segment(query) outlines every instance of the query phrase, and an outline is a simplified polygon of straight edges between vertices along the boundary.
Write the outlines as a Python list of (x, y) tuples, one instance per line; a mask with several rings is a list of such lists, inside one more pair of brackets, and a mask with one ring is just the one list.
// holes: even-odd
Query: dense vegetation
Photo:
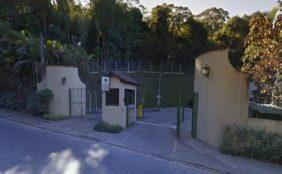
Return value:
[[(164, 4), (157, 6), (148, 14), (143, 6), (138, 4), (138, 0), (89, 0), (85, 6), (75, 0), (45, 0), (39, 1), (31, 0), (13, 1), (5, 2), (0, 2), (0, 70), (1, 76), (0, 83), (0, 92), (19, 91), (24, 94), (23, 89), (35, 89), (37, 82), (43, 78), (45, 65), (69, 65), (87, 69), (87, 61), (95, 59), (111, 59), (150, 60), (155, 62), (170, 61), (181, 63), (187, 63), (192, 67), (196, 56), (209, 50), (224, 48), (230, 48), (231, 63), (239, 70), (243, 64), (243, 70), (250, 73), (257, 84), (268, 83), (267, 87), (261, 85), (259, 93), (266, 92), (263, 97), (270, 98), (267, 102), (279, 96), (273, 82), (277, 80), (279, 72), (279, 44), (281, 40), (281, 25), (276, 25), (275, 33), (270, 26), (272, 20), (277, 10), (275, 8), (268, 13), (257, 13), (250, 16), (236, 17), (230, 17), (226, 10), (215, 8), (210, 8), (197, 15), (193, 14), (188, 7), (182, 7), (169, 4)], [(264, 35), (264, 29), (269, 30), (272, 34)], [(260, 36), (265, 36), (264, 42), (259, 42)], [(247, 47), (246, 52), (244, 43), (247, 37)], [(269, 58), (272, 63), (265, 65)], [(257, 31), (254, 26), (261, 29)], [(271, 45), (271, 50), (267, 49)], [(267, 53), (271, 51), (271, 55)]]
[(281, 150), (282, 142), (282, 135), (277, 133), (269, 133), (262, 129), (256, 128), (256, 129), (237, 126), (232, 126), (226, 127), (223, 137), (222, 143), (220, 147), (220, 150), (225, 153), (235, 155), (241, 156), (248, 157), (261, 160), (281, 164), (282, 162), (282, 148)]
[(95, 124), (94, 130), (96, 131), (110, 133), (118, 133), (124, 130), (123, 129), (121, 126), (117, 125), (113, 125), (103, 122), (101, 122), (99, 123), (96, 125)]
[(282, 108), (271, 105), (264, 104), (250, 103), (249, 106), (249, 117), (255, 118), (268, 119), (274, 120), (278, 120), (282, 121)]

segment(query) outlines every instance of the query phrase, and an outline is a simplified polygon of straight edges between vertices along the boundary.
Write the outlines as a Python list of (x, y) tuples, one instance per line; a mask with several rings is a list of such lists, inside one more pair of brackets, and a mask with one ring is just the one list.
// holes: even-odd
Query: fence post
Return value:
[(128, 60), (127, 72), (129, 73), (130, 69), (130, 64)]
[(191, 134), (193, 139), (195, 139), (197, 136), (197, 124), (198, 108), (198, 93), (194, 93), (193, 102), (194, 102), (193, 104), (192, 117), (192, 121)]
[(138, 72), (140, 72), (140, 58), (138, 61)]
[(152, 62), (150, 60), (150, 73), (152, 70)]
[(88, 91), (89, 99), (89, 114), (93, 113), (92, 112), (92, 102), (91, 95), (92, 97), (90, 90), (86, 90)]
[(161, 60), (161, 72), (163, 72), (163, 60)]
[(185, 111), (185, 107), (182, 107), (182, 124), (184, 121), (184, 117)]
[(107, 63), (105, 59), (104, 66), (104, 71), (106, 71), (107, 67)]
[(71, 89), (69, 89), (69, 115), (71, 118), (72, 115), (72, 111), (71, 113), (72, 109), (72, 104), (71, 93)]
[(115, 64), (115, 70), (117, 73), (117, 70), (118, 64), (116, 59)]
[(180, 62), (180, 74), (182, 70), (181, 64)]
[(171, 72), (173, 72), (173, 62), (172, 60), (171, 67)]
[(96, 61), (96, 67), (98, 73), (99, 70), (99, 57)]
[(181, 95), (182, 94), (178, 93), (178, 97), (177, 112), (177, 128), (176, 132), (177, 130), (176, 134), (177, 132), (177, 137), (180, 137), (180, 129), (181, 115)]
[(95, 72), (95, 60), (93, 58), (92, 65), (92, 72)]
[[(83, 107), (82, 100), (83, 100), (82, 97), (83, 93), (83, 89), (81, 87), (80, 91), (80, 95), (81, 107), (80, 105), (81, 111), (81, 118), (83, 115), (83, 108), (82, 105)], [(85, 92), (85, 94), (86, 94), (86, 93)], [(85, 104), (85, 106), (86, 106), (86, 105)]]

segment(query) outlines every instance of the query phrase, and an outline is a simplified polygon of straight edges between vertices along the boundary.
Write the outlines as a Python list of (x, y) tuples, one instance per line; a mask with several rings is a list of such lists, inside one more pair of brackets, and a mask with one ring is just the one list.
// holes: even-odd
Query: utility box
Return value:
[[(139, 82), (132, 78), (124, 75), (112, 72), (110, 72), (102, 76), (101, 80), (102, 90), (102, 121), (103, 121), (109, 124), (116, 124), (121, 126), (125, 128), (134, 123), (136, 119), (136, 90)], [(109, 83), (107, 84), (106, 80), (109, 80)]]

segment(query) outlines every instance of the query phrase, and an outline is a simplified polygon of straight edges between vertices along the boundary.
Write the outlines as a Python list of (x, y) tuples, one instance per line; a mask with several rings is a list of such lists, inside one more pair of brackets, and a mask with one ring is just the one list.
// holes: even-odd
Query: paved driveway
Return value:
[[(0, 174), (14, 174), (45, 173), (58, 174), (64, 172), (57, 172), (49, 171), (50, 167), (45, 166), (55, 165), (53, 170), (67, 170), (66, 165), (72, 168), (79, 164), (79, 171), (73, 174), (82, 173), (116, 173), (166, 173), (223, 172), (238, 174), (263, 174), (267, 173), (280, 174), (282, 170), (281, 166), (271, 164), (244, 158), (221, 154), (218, 150), (192, 139), (189, 132), (181, 132), (180, 138), (176, 138), (176, 129), (158, 124), (153, 124), (148, 122), (137, 123), (117, 134), (110, 134), (101, 132), (93, 131), (93, 127), (97, 122), (92, 118), (75, 118), (53, 122), (47, 122), (41, 119), (36, 119), (27, 115), (3, 110), (0, 110), (0, 117), (2, 117), (14, 120), (41, 128), (39, 129), (8, 121), (0, 118)], [(73, 136), (67, 136), (40, 130), (45, 129), (72, 135)], [(43, 169), (48, 172), (42, 173)], [(84, 138), (74, 138), (74, 136)], [(54, 164), (61, 164), (58, 166)], [(20, 171), (27, 171), (26, 173)]]
[(77, 174), (86, 173), (84, 174), (99, 173), (105, 174), (112, 173), (116, 174), (133, 173), (149, 173), (168, 173), (193, 173), (197, 174), (210, 172), (198, 168), (182, 165), (174, 162), (161, 159), (122, 148), (75, 137), (59, 134), (20, 124), (2, 119), (0, 119), (0, 174)]
[[(163, 107), (165, 108), (161, 108), (160, 111), (158, 111), (150, 109), (145, 109), (144, 113), (144, 117), (140, 120), (137, 121), (147, 123), (154, 125), (154, 124), (157, 126), (165, 126), (173, 128), (176, 128), (177, 114), (177, 108), (171, 107)], [(188, 130), (192, 129), (191, 128), (192, 109), (190, 108), (185, 108), (184, 111), (184, 118), (183, 127)]]

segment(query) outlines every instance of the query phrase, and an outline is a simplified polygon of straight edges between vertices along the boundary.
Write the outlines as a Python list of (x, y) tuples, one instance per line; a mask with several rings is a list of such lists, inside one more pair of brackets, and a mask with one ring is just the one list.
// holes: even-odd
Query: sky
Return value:
[(163, 3), (174, 4), (178, 6), (184, 6), (189, 7), (189, 8), (192, 12), (192, 13), (196, 15), (205, 10), (211, 7), (223, 8), (224, 10), (228, 11), (230, 16), (234, 16), (237, 15), (241, 16), (245, 14), (251, 14), (254, 12), (258, 11), (262, 11), (262, 12), (271, 10), (277, 3), (277, 0), (140, 0), (140, 4), (144, 5), (149, 11), (151, 8)]

